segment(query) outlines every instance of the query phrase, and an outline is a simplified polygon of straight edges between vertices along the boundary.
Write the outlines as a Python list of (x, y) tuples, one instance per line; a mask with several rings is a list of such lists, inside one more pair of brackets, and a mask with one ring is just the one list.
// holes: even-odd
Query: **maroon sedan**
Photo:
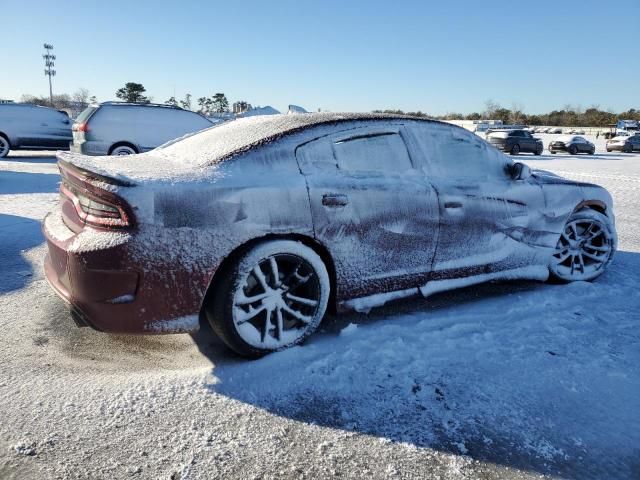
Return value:
[(393, 299), (441, 291), (496, 279), (591, 280), (603, 273), (617, 247), (611, 196), (599, 186), (574, 182), (543, 172), (532, 172), (464, 129), (445, 123), (396, 116), (349, 114), (303, 114), (248, 118), (230, 122), (181, 139), (145, 154), (116, 158), (60, 153), (58, 159), (62, 178), (60, 207), (43, 221), (49, 250), (45, 263), (46, 276), (55, 291), (69, 303), (76, 323), (110, 333), (172, 333), (197, 331), (201, 314), (209, 320), (217, 334), (234, 350), (246, 356), (258, 356), (302, 342), (318, 326), (328, 307), (364, 311)]

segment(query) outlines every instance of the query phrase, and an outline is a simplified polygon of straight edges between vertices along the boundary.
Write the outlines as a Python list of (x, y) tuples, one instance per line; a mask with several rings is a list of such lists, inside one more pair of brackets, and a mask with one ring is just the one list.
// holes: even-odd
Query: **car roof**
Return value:
[(176, 105), (149, 103), (120, 102), (118, 101), (107, 101), (99, 104), (99, 106), (123, 106), (132, 107), (130, 106), (139, 107), (155, 107), (173, 109), (183, 110), (182, 108)]
[(323, 112), (291, 115), (283, 114), (242, 118), (216, 125), (207, 129), (175, 140), (159, 148), (156, 154), (166, 156), (172, 156), (181, 161), (199, 166), (213, 164), (286, 136), (314, 127), (325, 125), (336, 125), (341, 123), (363, 121), (383, 121), (406, 120), (437, 123), (472, 134), (461, 127), (449, 123), (417, 117), (402, 115), (375, 113), (333, 113)]

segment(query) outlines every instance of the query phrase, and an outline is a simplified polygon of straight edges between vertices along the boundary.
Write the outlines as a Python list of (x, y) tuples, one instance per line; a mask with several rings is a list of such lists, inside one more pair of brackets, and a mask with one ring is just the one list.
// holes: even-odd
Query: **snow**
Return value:
[[(150, 323), (146, 326), (146, 330), (150, 332), (161, 333), (169, 332), (173, 333), (188, 332), (196, 331), (199, 327), (199, 319), (197, 315), (193, 315), (189, 316), (181, 317), (168, 320), (156, 321)], [(112, 302), (116, 303), (115, 300)]]
[(0, 325), (4, 333), (0, 365), (0, 477), (5, 478), (205, 478), (389, 478), (527, 478), (637, 479), (640, 438), (640, 354), (638, 286), (640, 275), (640, 154), (604, 153), (604, 140), (586, 137), (597, 145), (597, 155), (520, 155), (516, 160), (572, 179), (604, 185), (613, 195), (620, 248), (607, 272), (596, 281), (559, 285), (526, 282), (485, 284), (424, 299), (406, 299), (371, 311), (368, 315), (352, 314), (327, 317), (319, 332), (302, 345), (252, 362), (237, 359), (214, 340), (206, 326), (196, 336), (136, 337), (109, 335), (74, 327), (64, 306), (48, 288), (42, 274), (42, 259), (46, 249), (39, 228), (32, 228), (57, 202), (54, 158), (45, 154), (15, 154), (0, 162), (0, 215), (8, 219), (0, 223)]

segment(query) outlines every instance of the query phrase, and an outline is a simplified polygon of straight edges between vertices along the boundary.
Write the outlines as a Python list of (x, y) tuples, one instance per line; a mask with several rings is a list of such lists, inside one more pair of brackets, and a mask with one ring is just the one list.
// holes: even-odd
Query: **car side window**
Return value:
[(496, 149), (490, 146), (476, 135), (461, 128), (434, 122), (435, 123), (417, 123), (406, 129), (410, 134), (410, 142), (412, 157), (425, 174), (439, 177), (458, 178), (467, 178), (471, 177), (479, 181), (484, 178), (498, 177), (507, 179), (506, 167), (512, 163), (510, 159)]
[(384, 133), (365, 133), (348, 138), (339, 140), (333, 142), (333, 149), (338, 168), (342, 170), (359, 171), (365, 170), (397, 172), (401, 172), (411, 169), (412, 165), (407, 148), (401, 136), (397, 133)]

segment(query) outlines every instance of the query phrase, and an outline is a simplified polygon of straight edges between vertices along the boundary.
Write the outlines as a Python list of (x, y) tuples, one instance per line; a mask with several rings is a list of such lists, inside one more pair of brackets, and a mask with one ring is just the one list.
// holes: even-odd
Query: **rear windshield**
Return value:
[(76, 119), (76, 122), (81, 123), (85, 122), (97, 108), (98, 107), (88, 107), (80, 113)]

